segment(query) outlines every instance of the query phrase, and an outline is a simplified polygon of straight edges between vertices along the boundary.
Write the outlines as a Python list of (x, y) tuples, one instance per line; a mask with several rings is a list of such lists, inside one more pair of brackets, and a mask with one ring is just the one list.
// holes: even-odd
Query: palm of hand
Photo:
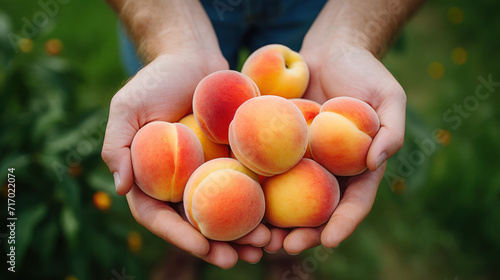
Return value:
[(119, 194), (127, 194), (127, 200), (132, 213), (137, 222), (162, 239), (213, 264), (225, 268), (233, 266), (239, 258), (249, 262), (256, 262), (262, 257), (262, 249), (257, 248), (266, 244), (269, 239), (269, 231), (264, 225), (259, 225), (253, 232), (242, 238), (231, 243), (223, 242), (209, 241), (187, 222), (183, 210), (183, 203), (171, 204), (151, 198), (141, 191), (133, 182), (133, 174), (130, 153), (130, 146), (137, 131), (147, 123), (158, 120), (172, 122), (176, 122), (191, 111), (192, 97), (195, 89), (199, 81), (211, 72), (228, 68), (225, 60), (217, 58), (210, 61), (207, 65), (200, 64), (200, 60), (180, 55), (163, 55), (154, 60), (141, 70), (116, 94), (111, 103), (109, 119), (102, 154), (112, 173), (118, 173), (117, 190)]
[(369, 213), (374, 202), (379, 183), (382, 179), (385, 169), (384, 161), (400, 149), (403, 140), (406, 97), (401, 87), (388, 71), (372, 54), (359, 48), (345, 54), (339, 47), (338, 52), (332, 52), (324, 58), (317, 55), (322, 52), (317, 50), (301, 52), (309, 66), (311, 77), (309, 87), (304, 97), (315, 101), (321, 104), (332, 98), (340, 96), (349, 96), (365, 101), (375, 109), (381, 121), (381, 128), (372, 143), (367, 160), (369, 170), (357, 176), (338, 178), (343, 195), (340, 203), (330, 219), (326, 224), (317, 228), (297, 228), (291, 231), (275, 228), (271, 229), (272, 236), (270, 244), (264, 248), (269, 251), (275, 251), (282, 246), (287, 252), (295, 254), (312, 247), (322, 244), (327, 247), (335, 247), (352, 234), (355, 229)]

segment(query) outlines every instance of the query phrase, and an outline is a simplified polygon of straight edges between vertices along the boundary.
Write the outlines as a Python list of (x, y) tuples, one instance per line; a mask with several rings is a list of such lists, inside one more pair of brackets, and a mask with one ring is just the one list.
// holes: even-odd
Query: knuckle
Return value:
[(108, 164), (109, 160), (111, 156), (111, 152), (107, 149), (106, 145), (107, 144), (103, 145), (103, 149), (101, 151), (101, 157), (106, 164)]

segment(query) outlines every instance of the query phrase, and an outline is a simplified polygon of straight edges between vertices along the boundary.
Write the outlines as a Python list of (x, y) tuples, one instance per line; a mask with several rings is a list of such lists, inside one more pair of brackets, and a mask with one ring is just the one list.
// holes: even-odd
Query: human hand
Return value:
[(156, 200), (146, 195), (135, 185), (130, 152), (130, 146), (137, 131), (147, 123), (158, 120), (172, 122), (176, 122), (191, 111), (192, 97), (198, 82), (208, 74), (218, 70), (227, 69), (227, 63), (221, 55), (214, 55), (210, 53), (184, 51), (181, 53), (160, 55), (136, 74), (112, 99), (102, 153), (103, 158), (113, 175), (117, 193), (121, 195), (127, 195), (127, 200), (132, 213), (137, 222), (166, 241), (208, 262), (223, 268), (232, 267), (238, 259), (253, 263), (259, 261), (262, 256), (262, 247), (269, 241), (270, 235), (269, 230), (261, 224), (250, 234), (232, 243), (209, 241), (187, 222), (182, 212), (182, 204), (172, 204)]
[(340, 96), (349, 96), (365, 101), (374, 108), (380, 119), (381, 126), (370, 147), (367, 158), (367, 163), (369, 170), (357, 176), (338, 178), (343, 195), (338, 206), (329, 220), (325, 225), (315, 228), (298, 228), (291, 230), (271, 228), (271, 242), (265, 247), (265, 251), (274, 252), (283, 247), (289, 254), (297, 254), (304, 250), (321, 244), (330, 248), (337, 246), (350, 235), (368, 214), (373, 205), (377, 190), (385, 170), (385, 161), (394, 154), (402, 147), (404, 135), (406, 96), (401, 86), (379, 60), (366, 49), (354, 45), (350, 46), (339, 43), (334, 45), (316, 44), (305, 41), (301, 53), (309, 66), (311, 78), (309, 86), (304, 98), (316, 101), (321, 104), (332, 98)]

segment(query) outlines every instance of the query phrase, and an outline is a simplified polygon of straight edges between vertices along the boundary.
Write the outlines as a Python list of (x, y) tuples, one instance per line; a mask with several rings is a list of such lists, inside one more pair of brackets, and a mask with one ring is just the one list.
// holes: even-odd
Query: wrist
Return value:
[(155, 60), (171, 61), (171, 58), (175, 57), (176, 61), (177, 60), (183, 61), (189, 64), (194, 66), (198, 73), (191, 73), (192, 77), (193, 76), (201, 75), (201, 78), (216, 71), (229, 69), (229, 64), (219, 49), (213, 50), (190, 46), (191, 47), (186, 47), (172, 48), (166, 49), (160, 52), (154, 59)]
[(304, 57), (311, 72), (321, 72), (322, 67), (329, 67), (325, 64), (337, 63), (337, 61), (346, 61), (351, 63), (356, 62), (359, 57), (366, 59), (372, 58), (377, 60), (377, 58), (365, 43), (363, 44), (357, 41), (354, 41), (348, 30), (344, 30), (343, 32), (332, 32), (327, 40), (316, 40), (316, 36), (306, 37), (304, 40), (302, 48), (300, 52)]
[(325, 26), (315, 26), (313, 25), (306, 35), (303, 42), (302, 51), (307, 52), (309, 49), (327, 55), (331, 55), (338, 52), (339, 50), (344, 53), (349, 53), (362, 51), (367, 52), (378, 58), (384, 54), (389, 44), (390, 40), (382, 36), (382, 34), (368, 34), (363, 31), (361, 27), (353, 23), (344, 22), (340, 19), (332, 22)]
[(169, 27), (162, 30), (159, 30), (146, 36), (136, 39), (136, 44), (137, 52), (146, 64), (147, 63), (160, 56), (169, 55), (175, 55), (189, 57), (195, 57), (201, 61), (213, 59), (217, 62), (223, 57), (216, 36), (210, 24), (210, 30), (206, 30), (207, 35), (201, 36), (202, 30), (184, 30)]
[(306, 45), (321, 42), (320, 44), (327, 46), (339, 42), (349, 48), (365, 50), (378, 58), (383, 56), (406, 21), (424, 0), (405, 1), (401, 0), (381, 0), (361, 1), (337, 0), (335, 1), (328, 1), (306, 36), (304, 46), (307, 50), (310, 46)]
[(214, 53), (220, 51), (216, 35), (211, 23), (202, 6), (199, 1), (193, 0), (173, 0), (169, 1), (157, 0), (145, 0), (141, 1), (127, 0), (107, 0), (116, 11), (131, 40), (133, 41), (137, 52), (145, 64), (147, 64), (162, 54), (177, 54), (186, 50), (195, 49), (206, 49)]

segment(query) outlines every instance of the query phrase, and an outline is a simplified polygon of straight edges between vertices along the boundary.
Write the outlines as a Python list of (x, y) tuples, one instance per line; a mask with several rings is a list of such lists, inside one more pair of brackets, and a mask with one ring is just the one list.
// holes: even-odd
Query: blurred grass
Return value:
[[(316, 249), (311, 249), (299, 256), (299, 266), (310, 279), (500, 279), (497, 265), (500, 248), (500, 173), (498, 142), (500, 138), (499, 87), (495, 87), (487, 99), (478, 101), (478, 107), (463, 116), (454, 110), (458, 104), (468, 108), (482, 77), (500, 83), (500, 32), (499, 3), (494, 1), (461, 2), (440, 0), (427, 3), (405, 28), (397, 45), (384, 59), (384, 63), (406, 90), (408, 100), (407, 133), (403, 149), (389, 161), (388, 170), (371, 213), (355, 232), (325, 259), (319, 258)], [(117, 22), (114, 14), (103, 0), (68, 1), (33, 40), (33, 51), (20, 54), (0, 72), (3, 101), (1, 148), (2, 154), (0, 166), (17, 166), (18, 188), (27, 190), (18, 194), (18, 210), (25, 223), (19, 226), (18, 240), (33, 240), (25, 246), (25, 262), (19, 263), (18, 272), (23, 278), (62, 279), (74, 274), (79, 279), (111, 279), (125, 267), (127, 274), (144, 280), (163, 260), (162, 256), (169, 246), (136, 224), (130, 214), (125, 199), (114, 194), (112, 178), (99, 156), (99, 145), (93, 147), (92, 152), (66, 173), (62, 181), (57, 179), (49, 163), (67, 160), (69, 154), (81, 144), (82, 131), (102, 128), (100, 121), (105, 119), (111, 98), (127, 78), (122, 68), (117, 44)], [(265, 279), (270, 265), (276, 263), (267, 255), (260, 264), (254, 265), (240, 263), (233, 269), (225, 271), (207, 264), (202, 265), (199, 272), (201, 279)], [(9, 16), (14, 31), (20, 34), (24, 24), (23, 18), (31, 19), (42, 8), (33, 1), (6, 0), (0, 5), (1, 12)], [(108, 211), (99, 211), (92, 202), (95, 191), (104, 191), (109, 194), (112, 204)], [(56, 57), (47, 56), (44, 45), (52, 37), (62, 41), (62, 52)], [(127, 248), (129, 232), (138, 232), (142, 238), (142, 246), (137, 254)], [(463, 48), (467, 54), (465, 63), (458, 65), (452, 60), (452, 51), (458, 47)], [(449, 133), (449, 141), (440, 142), (435, 139), (435, 128)], [(435, 72), (430, 64), (442, 66), (443, 73)], [(444, 116), (450, 109), (456, 121), (451, 121)], [(463, 20), (456, 19), (456, 8), (463, 13)], [(301, 279), (299, 274), (291, 274), (285, 279)], [(54, 267), (54, 263), (65, 263), (63, 267)], [(10, 276), (4, 268), (0, 275)], [(11, 74), (7, 69), (21, 69)]]

